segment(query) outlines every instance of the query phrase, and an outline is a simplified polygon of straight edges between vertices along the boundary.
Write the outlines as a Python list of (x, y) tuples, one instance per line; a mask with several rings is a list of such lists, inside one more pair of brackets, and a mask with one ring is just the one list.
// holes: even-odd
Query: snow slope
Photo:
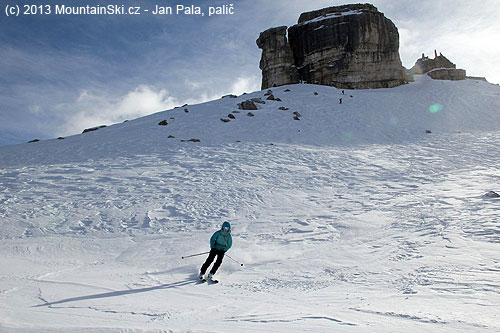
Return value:
[[(500, 275), (500, 200), (483, 196), (489, 190), (499, 191), (500, 87), (479, 81), (435, 81), (420, 76), (415, 83), (391, 89), (344, 91), (325, 86), (293, 85), (271, 89), (283, 102), (267, 101), (249, 118), (244, 110), (228, 123), (220, 121), (237, 108), (237, 103), (250, 98), (264, 98), (265, 91), (170, 110), (69, 138), (0, 148), (0, 332), (161, 331), (228, 332), (251, 331), (281, 332), (294, 330), (363, 332), (370, 331), (499, 331)], [(217, 285), (198, 284), (195, 278), (205, 256), (181, 259), (185, 255), (208, 251), (208, 239), (225, 219), (232, 222), (234, 246), (228, 254), (245, 266), (226, 258), (217, 275), (221, 282)], [(202, 142), (181, 142), (194, 137)], [(294, 120), (293, 112), (300, 112), (300, 120)], [(167, 119), (167, 127), (157, 124)]]
[[(495, 131), (500, 128), (500, 87), (483, 81), (435, 81), (426, 76), (416, 76), (416, 82), (390, 89), (362, 90), (346, 90), (343, 96), (340, 90), (331, 87), (312, 85), (290, 85), (274, 89), (274, 96), (283, 102), (267, 101), (263, 91), (232, 98), (225, 98), (201, 104), (178, 108), (158, 113), (142, 118), (62, 140), (48, 140), (28, 145), (16, 145), (8, 147), (0, 147), (0, 166), (7, 166), (62, 163), (147, 154), (160, 154), (173, 148), (189, 146), (179, 140), (200, 139), (203, 146), (241, 142), (301, 144), (311, 145), (380, 144), (403, 143), (425, 137), (425, 131), (429, 130), (436, 134), (464, 132)], [(267, 104), (259, 104), (259, 110), (252, 112), (256, 117), (247, 117), (247, 110), (235, 115), (236, 119), (226, 123), (220, 121), (234, 111), (238, 111), (237, 104), (250, 98), (262, 98)], [(294, 112), (300, 112), (301, 121), (294, 120)], [(161, 120), (167, 120), (168, 126), (157, 126)], [(290, 109), (283, 111), (278, 108), (285, 107)], [(176, 139), (167, 139), (171, 135)], [(343, 103), (339, 104), (340, 97)]]

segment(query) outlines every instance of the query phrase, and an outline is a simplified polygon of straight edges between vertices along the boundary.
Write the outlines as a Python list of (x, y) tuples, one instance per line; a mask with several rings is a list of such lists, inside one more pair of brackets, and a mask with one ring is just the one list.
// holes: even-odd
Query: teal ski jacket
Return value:
[[(210, 245), (211, 249), (215, 249), (226, 252), (227, 251), (231, 248), (232, 244), (231, 228), (230, 223), (226, 221), (222, 224), (221, 230), (215, 232), (212, 236), (210, 240)], [(223, 231), (224, 227), (229, 227), (229, 231)]]

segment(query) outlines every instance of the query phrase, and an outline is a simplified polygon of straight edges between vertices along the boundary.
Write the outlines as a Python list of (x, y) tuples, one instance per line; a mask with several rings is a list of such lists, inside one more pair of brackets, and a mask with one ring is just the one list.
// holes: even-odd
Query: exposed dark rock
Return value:
[(299, 78), (297, 70), (294, 64), (294, 57), (286, 36), (287, 28), (285, 25), (280, 27), (272, 28), (262, 32), (256, 42), (258, 47), (263, 50), (259, 66), (262, 71), (262, 90), (267, 88), (289, 84), (299, 83)]
[(431, 59), (423, 54), (421, 58), (417, 60), (415, 64), (409, 71), (409, 75), (422, 74), (428, 73), (426, 74), (434, 79), (441, 80), (464, 80), (466, 77), (466, 71), (462, 69), (456, 69), (456, 65), (440, 53), (438, 57), (436, 50), (434, 53), (434, 59)]
[(399, 34), (395, 25), (371, 4), (353, 4), (326, 8), (319, 10), (301, 14), (298, 23), (288, 29), (288, 44), (285, 35), (286, 26), (267, 30), (260, 35), (258, 42), (259, 48), (263, 49), (260, 68), (263, 74), (262, 89), (289, 83), (297, 83), (297, 75), (292, 69), (298, 71), (298, 81), (353, 89), (384, 88), (397, 86), (404, 83), (404, 73), (399, 54)]
[(250, 100), (256, 103), (263, 104), (265, 104), (265, 100), (264, 102), (261, 98), (253, 98)]
[(481, 81), (488, 82), (486, 78), (484, 77), (468, 76), (466, 76), (466, 79), (476, 80)]
[(431, 59), (423, 53), (421, 58), (417, 60), (414, 66), (410, 70), (410, 74), (414, 75), (417, 74), (424, 74), (434, 69), (443, 68), (456, 68), (456, 65), (440, 53), (439, 57), (435, 50), (435, 55), (434, 59)]
[(268, 96), (273, 94), (272, 90), (269, 89), (264, 95), (264, 96)]
[(273, 94), (272, 94), (268, 96), (267, 99), (268, 100), (275, 100), (275, 98)]
[(222, 96), (222, 99), (227, 98), (237, 98), (237, 96), (233, 94), (228, 94), (230, 95), (226, 95)]
[(167, 120), (163, 120), (159, 122), (158, 125), (163, 126), (167, 126), (168, 124)]
[(254, 101), (250, 100), (246, 100), (238, 104), (238, 108), (242, 110), (257, 110), (258, 108)]
[(294, 116), (294, 120), (299, 120), (301, 119), (297, 116)]
[(487, 192), (485, 195), (484, 193), (484, 197), (491, 198), (500, 198), (500, 194), (497, 193), (493, 191), (491, 191)]
[(301, 114), (299, 112), (296, 111), (292, 113), (298, 117), (301, 117)]
[(186, 107), (184, 110), (185, 113), (189, 113), (189, 111)]
[(368, 4), (356, 4), (328, 8), (301, 14), (298, 24), (289, 28), (289, 40), (301, 78), (306, 82), (352, 89), (381, 88), (392, 87), (403, 84), (403, 69), (399, 54), (399, 34), (396, 26), (372, 5)]
[(256, 116), (252, 113), (250, 112), (249, 112), (248, 111), (247, 116), (252, 117)]
[(466, 71), (462, 69), (435, 69), (427, 73), (427, 75), (434, 79), (439, 80), (465, 80), (466, 76)]
[(290, 92), (292, 90), (288, 89), (285, 89), (284, 92)]
[(171, 135), (169, 135), (168, 138), (170, 139), (171, 138), (175, 138), (175, 136)]
[(30, 141), (27, 142), (30, 143), (35, 143), (41, 141), (38, 139), (34, 139)]
[(236, 117), (232, 114), (228, 114), (228, 118), (232, 119), (236, 119)]
[(280, 109), (278, 110), (282, 110), (285, 111), (290, 109), (288, 108), (283, 106), (278, 108)]
[(236, 111), (232, 111), (232, 113), (237, 114), (241, 113), (241, 111), (234, 110)]
[(230, 122), (230, 119), (222, 118), (219, 119), (223, 122)]
[(320, 95), (316, 92), (314, 92), (314, 94), (315, 96)]
[(279, 102), (283, 101), (279, 98), (275, 98), (275, 101)]
[(179, 140), (182, 142), (201, 142), (201, 140), (199, 139), (191, 139), (187, 140)]
[(56, 139), (61, 140), (66, 139), (63, 137), (59, 137)]
[(106, 125), (102, 125), (100, 126), (84, 129), (82, 133), (82, 134), (90, 132), (99, 130), (99, 129), (107, 127)]
[(425, 133), (430, 134), (433, 132), (430, 130), (426, 130)]

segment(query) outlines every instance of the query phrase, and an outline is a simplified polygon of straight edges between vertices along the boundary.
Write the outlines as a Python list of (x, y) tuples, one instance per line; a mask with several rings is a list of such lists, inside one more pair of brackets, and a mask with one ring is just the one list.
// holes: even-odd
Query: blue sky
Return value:
[[(86, 127), (120, 122), (188, 103), (196, 103), (218, 98), (225, 94), (259, 90), (261, 76), (259, 68), (260, 52), (255, 43), (260, 32), (274, 26), (295, 24), (301, 12), (348, 3), (344, 1), (311, 0), (307, 1), (292, 0), (178, 1), (156, 0), (54, 0), (42, 1), (10, 0), (1, 2), (0, 21), (0, 145), (23, 142), (35, 138), (43, 139), (80, 133)], [(492, 0), (482, 1), (480, 6), (470, 1), (429, 1), (382, 0), (371, 2), (397, 25), (400, 33), (400, 53), (404, 66), (411, 67), (422, 52), (431, 55), (436, 48), (470, 75), (485, 76), (492, 83), (500, 83), (500, 69), (497, 65), (500, 47), (496, 40), (500, 33), (498, 1)], [(120, 4), (153, 8), (156, 4), (166, 6), (193, 4), (205, 8), (233, 3), (234, 15), (208, 17), (182, 15), (162, 16), (145, 15), (137, 16), (70, 16), (42, 15), (11, 17), (5, 15), (5, 4), (41, 4), (57, 5), (95, 5)]]

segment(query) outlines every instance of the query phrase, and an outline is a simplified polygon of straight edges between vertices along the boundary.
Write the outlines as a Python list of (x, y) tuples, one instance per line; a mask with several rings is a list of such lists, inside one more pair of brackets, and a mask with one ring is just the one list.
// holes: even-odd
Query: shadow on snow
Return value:
[(72, 302), (88, 300), (105, 298), (122, 296), (147, 292), (156, 290), (163, 289), (175, 288), (187, 285), (196, 284), (200, 284), (196, 277), (181, 281), (150, 287), (145, 288), (124, 290), (104, 293), (76, 297), (64, 299), (57, 301), (51, 302), (47, 302), (43, 304), (31, 306), (34, 307), (40, 307), (47, 306), (49, 307), (54, 305)]

